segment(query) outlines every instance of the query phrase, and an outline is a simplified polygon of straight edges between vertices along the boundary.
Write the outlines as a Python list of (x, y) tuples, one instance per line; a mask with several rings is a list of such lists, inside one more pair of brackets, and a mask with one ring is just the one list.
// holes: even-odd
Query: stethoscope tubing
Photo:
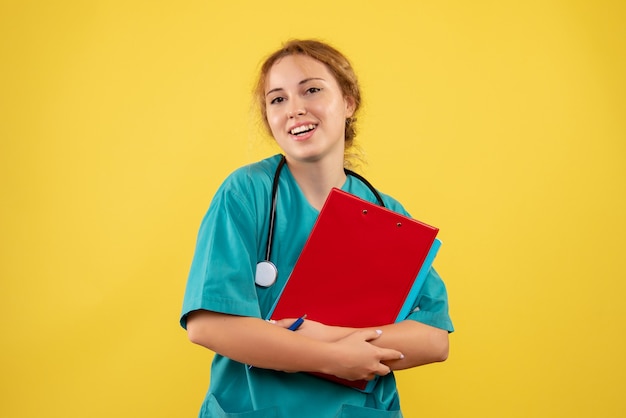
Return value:
[(286, 158), (283, 154), (277, 167), (274, 175), (272, 187), (270, 215), (269, 224), (269, 228), (266, 247), (266, 256), (265, 260), (270, 262), (271, 258), (271, 251), (273, 239), (274, 231), (274, 227), (276, 215), (277, 197), (279, 178), (282, 169), (286, 162)]

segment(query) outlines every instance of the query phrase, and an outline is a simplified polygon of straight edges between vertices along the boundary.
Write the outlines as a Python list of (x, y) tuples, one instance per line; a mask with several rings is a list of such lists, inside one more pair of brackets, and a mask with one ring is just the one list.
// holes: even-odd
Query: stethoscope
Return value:
[[(259, 262), (256, 267), (255, 282), (258, 286), (265, 287), (270, 287), (275, 283), (278, 275), (277, 267), (271, 261), (271, 252), (274, 233), (274, 228), (276, 215), (277, 197), (278, 184), (281, 171), (286, 162), (286, 157), (283, 155), (275, 171), (272, 186), (268, 235), (267, 240), (266, 253), (265, 260)], [(372, 192), (375, 196), (380, 206), (385, 207), (384, 203), (381, 196), (371, 183), (362, 176), (348, 169), (344, 169), (345, 174), (350, 175), (358, 179), (366, 185)]]

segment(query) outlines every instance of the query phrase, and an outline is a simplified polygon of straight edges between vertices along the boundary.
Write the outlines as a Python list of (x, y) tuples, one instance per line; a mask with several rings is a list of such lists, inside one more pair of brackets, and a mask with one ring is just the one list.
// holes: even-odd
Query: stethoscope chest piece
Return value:
[(255, 283), (262, 287), (268, 287), (272, 286), (275, 282), (277, 278), (277, 269), (275, 265), (271, 262), (266, 260), (267, 261), (262, 261), (257, 264), (255, 278)]

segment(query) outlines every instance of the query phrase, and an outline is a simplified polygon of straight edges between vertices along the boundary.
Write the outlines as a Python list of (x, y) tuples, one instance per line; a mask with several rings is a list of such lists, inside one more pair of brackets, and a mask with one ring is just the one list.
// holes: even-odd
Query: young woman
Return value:
[[(238, 169), (227, 178), (217, 192), (202, 223), (185, 295), (181, 321), (191, 341), (215, 352), (209, 390), (200, 413), (200, 417), (402, 417), (393, 371), (446, 360), (448, 352), (448, 334), (452, 330), (445, 287), (435, 270), (431, 270), (412, 311), (406, 320), (376, 329), (353, 329), (329, 326), (306, 319), (296, 332), (287, 329), (296, 318), (285, 318), (272, 323), (264, 320), (285, 283), (331, 189), (336, 187), (375, 203), (377, 198), (365, 183), (343, 170), (355, 135), (354, 121), (361, 102), (360, 91), (355, 74), (347, 59), (332, 46), (313, 40), (296, 40), (286, 44), (267, 59), (262, 67), (256, 91), (261, 113), (267, 128), (284, 153)], [(256, 275), (257, 263), (266, 259), (274, 181), (276, 181), (273, 235), (270, 260), (277, 268), (277, 276), (264, 281)], [(380, 378), (371, 393), (366, 393), (304, 373), (297, 372), (320, 372), (351, 380)], [(386, 207), (406, 215), (404, 208), (391, 197), (381, 194)]]

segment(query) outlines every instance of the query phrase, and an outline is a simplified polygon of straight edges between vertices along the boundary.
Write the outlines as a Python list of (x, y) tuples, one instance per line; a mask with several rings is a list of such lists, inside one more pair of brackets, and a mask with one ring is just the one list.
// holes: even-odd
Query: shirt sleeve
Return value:
[(447, 291), (444, 283), (434, 268), (431, 268), (422, 288), (418, 294), (415, 305), (407, 318), (413, 320), (438, 328), (453, 332), (454, 330), (449, 314), (448, 300)]
[(201, 224), (185, 292), (180, 322), (182, 327), (186, 328), (188, 313), (197, 310), (207, 310), (235, 315), (260, 317), (260, 313), (254, 278), (257, 254), (257, 241), (256, 236), (257, 226), (255, 213), (246, 198), (246, 191), (239, 187), (233, 187), (232, 182), (225, 182), (217, 192)]

